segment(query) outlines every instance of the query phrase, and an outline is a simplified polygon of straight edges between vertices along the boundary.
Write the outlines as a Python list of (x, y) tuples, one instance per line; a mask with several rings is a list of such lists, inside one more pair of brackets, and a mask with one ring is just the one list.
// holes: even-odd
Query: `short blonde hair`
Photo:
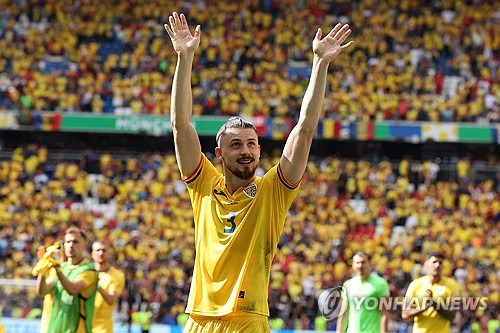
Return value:
[(79, 227), (74, 225), (72, 226), (71, 226), (66, 230), (65, 235), (70, 234), (77, 234), (81, 236), (83, 240), (87, 241), (87, 236), (83, 230)]

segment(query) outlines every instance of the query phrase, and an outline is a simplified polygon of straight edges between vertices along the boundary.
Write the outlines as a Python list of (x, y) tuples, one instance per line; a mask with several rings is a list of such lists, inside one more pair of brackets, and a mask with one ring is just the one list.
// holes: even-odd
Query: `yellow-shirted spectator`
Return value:
[(458, 177), (461, 179), (465, 178), (469, 176), (470, 168), (470, 166), (469, 162), (464, 159), (460, 159), (457, 163), (457, 169)]

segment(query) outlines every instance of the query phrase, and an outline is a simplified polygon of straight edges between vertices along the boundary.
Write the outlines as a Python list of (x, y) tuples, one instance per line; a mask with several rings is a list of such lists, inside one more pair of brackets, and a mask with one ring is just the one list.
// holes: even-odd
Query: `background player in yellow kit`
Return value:
[(113, 311), (119, 297), (122, 292), (125, 285), (125, 278), (124, 273), (111, 265), (111, 256), (112, 252), (110, 246), (101, 241), (95, 241), (92, 246), (92, 251), (91, 255), (96, 269), (98, 273), (98, 291), (95, 300), (95, 309), (92, 328), (92, 333), (100, 333), (113, 332), (113, 321), (112, 317)]
[[(413, 328), (413, 333), (441, 332), (446, 333), (451, 331), (451, 323), (455, 317), (457, 311), (438, 306), (438, 304), (451, 304), (445, 300), (451, 297), (460, 297), (460, 288), (457, 282), (453, 278), (442, 276), (442, 270), (444, 257), (443, 253), (437, 251), (429, 253), (425, 262), (426, 271), (426, 275), (412, 281), (408, 287), (406, 294), (406, 299), (410, 304), (402, 310), (402, 318), (408, 321), (413, 319), (414, 323)], [(416, 299), (419, 300), (421, 304), (409, 302)], [(422, 302), (426, 297), (432, 302)], [(413, 307), (410, 305), (419, 305), (419, 307)]]
[(196, 255), (192, 282), (186, 312), (191, 314), (184, 332), (270, 332), (267, 320), (269, 313), (267, 300), (270, 268), (283, 227), (287, 211), (296, 195), (298, 186), (305, 170), (312, 141), (319, 118), (324, 98), (328, 65), (333, 60), (353, 42), (343, 44), (351, 32), (348, 25), (337, 24), (328, 35), (323, 38), (321, 28), (317, 31), (313, 43), (314, 60), (309, 85), (305, 93), (298, 122), (287, 139), (280, 161), (262, 177), (255, 176), (260, 156), (257, 132), (252, 124), (237, 117), (230, 118), (220, 129), (216, 138), (217, 142), (216, 155), (222, 164), (223, 174), (219, 173), (211, 163), (202, 153), (198, 136), (190, 121), (192, 110), (191, 76), (194, 54), (199, 45), (201, 32), (200, 26), (196, 27), (194, 37), (190, 32), (185, 16), (174, 12), (165, 26), (178, 57), (172, 87), (171, 118), (178, 166), (189, 191), (194, 212)]

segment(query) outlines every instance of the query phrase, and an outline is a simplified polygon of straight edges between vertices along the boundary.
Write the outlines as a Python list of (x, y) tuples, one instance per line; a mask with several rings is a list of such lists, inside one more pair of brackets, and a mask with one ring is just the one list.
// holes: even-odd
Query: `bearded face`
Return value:
[(230, 128), (224, 134), (221, 139), (221, 147), (216, 149), (216, 153), (223, 164), (223, 167), (226, 171), (243, 180), (250, 180), (254, 175), (259, 163), (260, 153), (260, 148), (257, 135), (253, 129), (245, 128)]

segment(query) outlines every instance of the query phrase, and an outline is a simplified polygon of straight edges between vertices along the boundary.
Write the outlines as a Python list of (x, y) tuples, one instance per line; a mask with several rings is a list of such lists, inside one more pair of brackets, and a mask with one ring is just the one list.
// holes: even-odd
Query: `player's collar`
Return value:
[(72, 264), (68, 264), (68, 265), (70, 268), (75, 267), (81, 264), (81, 263), (87, 258), (83, 257), (76, 263)]
[(111, 265), (107, 265), (109, 266), (105, 269), (103, 270), (98, 270), (99, 274), (100, 273), (108, 272), (111, 268)]

